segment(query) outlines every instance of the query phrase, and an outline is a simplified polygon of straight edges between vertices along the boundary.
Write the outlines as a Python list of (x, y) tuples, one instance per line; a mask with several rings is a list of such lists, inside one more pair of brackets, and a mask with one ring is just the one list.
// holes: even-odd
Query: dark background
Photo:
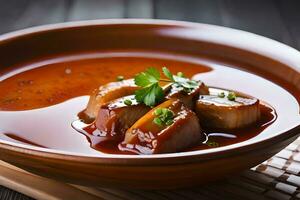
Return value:
[[(70, 21), (111, 18), (151, 18), (180, 20), (207, 23), (239, 29), (259, 34), (282, 42), (300, 50), (300, 0), (0, 0), (0, 34), (20, 29), (39, 25)], [(0, 200), (27, 199), (31, 199), (27, 197), (0, 186)]]
[(287, 44), (293, 47), (300, 49), (300, 0), (0, 0), (0, 33), (3, 33), (15, 30), (38, 25), (68, 21), (109, 18), (152, 18), (182, 20), (213, 24), (245, 30), (269, 37)]

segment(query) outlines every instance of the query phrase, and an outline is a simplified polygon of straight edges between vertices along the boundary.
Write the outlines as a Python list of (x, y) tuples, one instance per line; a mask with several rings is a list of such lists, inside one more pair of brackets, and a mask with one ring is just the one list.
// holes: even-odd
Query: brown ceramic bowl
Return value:
[[(183, 22), (160, 20), (134, 20), (116, 19), (65, 23), (36, 27), (7, 34), (0, 37), (0, 67), (4, 68), (40, 58), (69, 53), (92, 51), (138, 49), (153, 51), (164, 51), (193, 56), (201, 55), (214, 59), (222, 59), (228, 62), (239, 63), (240, 68), (262, 75), (284, 87), (288, 84), (294, 86), (289, 88), (289, 93), (296, 94), (300, 92), (300, 54), (297, 50), (272, 40), (250, 33), (211, 25)], [(299, 104), (293, 110), (289, 111), (289, 117), (280, 118), (280, 128), (268, 133), (237, 144), (212, 149), (178, 153), (142, 156), (130, 155), (101, 155), (97, 156), (36, 147), (0, 140), (0, 159), (39, 175), (67, 182), (88, 185), (106, 187), (125, 187), (154, 189), (184, 187), (218, 179), (226, 175), (239, 172), (254, 166), (271, 157), (293, 141), (300, 134)]]

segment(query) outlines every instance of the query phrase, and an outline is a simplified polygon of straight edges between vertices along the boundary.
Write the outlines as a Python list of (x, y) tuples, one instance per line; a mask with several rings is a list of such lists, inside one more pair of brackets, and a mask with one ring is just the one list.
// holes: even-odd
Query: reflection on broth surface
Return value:
[[(294, 108), (298, 106), (297, 102), (294, 97), (280, 87), (258, 76), (236, 69), (226, 67), (220, 63), (207, 60), (146, 53), (107, 53), (105, 54), (90, 54), (49, 60), (48, 64), (43, 63), (32, 69), (28, 66), (24, 66), (23, 71), (10, 76), (4, 75), (0, 84), (0, 119), (1, 123), (0, 132), (0, 139), (54, 149), (85, 153), (96, 155), (103, 153), (124, 154), (133, 154), (133, 151), (120, 151), (118, 147), (119, 142), (111, 141), (99, 142), (100, 138), (92, 134), (96, 129), (94, 125), (78, 121), (78, 113), (85, 109), (88, 102), (88, 95), (96, 88), (109, 82), (116, 81), (116, 77), (122, 76), (126, 79), (130, 78), (149, 67), (161, 68), (166, 65), (172, 72), (182, 72), (188, 77), (192, 77), (197, 80), (201, 80), (209, 87), (225, 88), (231, 90), (241, 92), (260, 99), (261, 118), (255, 124), (237, 129), (215, 129), (203, 126), (203, 132), (208, 136), (203, 138), (193, 147), (184, 149), (184, 151), (200, 150), (228, 145), (248, 140), (255, 137), (263, 137), (280, 127), (279, 123)], [(292, 102), (284, 108), (280, 108), (284, 101)], [(89, 129), (83, 128), (89, 125)]]
[(61, 62), (50, 64), (51, 61), (47, 64), (15, 75), (2, 81), (0, 85), (0, 110), (26, 110), (44, 107), (56, 104), (77, 96), (90, 95), (91, 92), (100, 85), (116, 80), (117, 76), (121, 75), (127, 78), (133, 77), (137, 73), (144, 70), (148, 67), (155, 67), (160, 68), (163, 66), (170, 66), (175, 71), (184, 71), (187, 76), (191, 76), (196, 73), (206, 72), (212, 70), (208, 67), (189, 63), (180, 62), (172, 60), (165, 60), (137, 57), (139, 58), (128, 57), (111, 58), (108, 53), (107, 57), (92, 59), (83, 59), (75, 61), (66, 61), (65, 63), (63, 58)]

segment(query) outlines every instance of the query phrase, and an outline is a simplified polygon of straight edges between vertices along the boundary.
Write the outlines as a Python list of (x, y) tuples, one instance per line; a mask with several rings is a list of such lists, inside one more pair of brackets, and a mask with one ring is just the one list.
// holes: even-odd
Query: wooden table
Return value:
[[(109, 18), (151, 18), (181, 20), (213, 24), (245, 30), (265, 36), (282, 42), (295, 48), (300, 49), (300, 0), (0, 0), (0, 34), (32, 26), (69, 21)], [(266, 191), (264, 190), (261, 194), (257, 192), (258, 197), (265, 198), (290, 199), (298, 199), (298, 187), (300, 183), (297, 176), (300, 169), (300, 162), (294, 161), (292, 156), (288, 157), (285, 154), (291, 151), (299, 152), (297, 148), (292, 150), (288, 149), (280, 156), (275, 157), (271, 163), (271, 167), (265, 174), (260, 176), (264, 181), (271, 180)], [(0, 186), (0, 199), (9, 200), (32, 199), (24, 195)], [(188, 192), (189, 195), (169, 196), (169, 198), (196, 199), (200, 196), (196, 194), (192, 197)], [(223, 189), (214, 186), (211, 192), (222, 196)], [(228, 186), (230, 191), (230, 185), (242, 183), (233, 179), (227, 181), (231, 182)], [(287, 181), (287, 175), (290, 176), (297, 180), (292, 183)], [(236, 200), (242, 197), (239, 193), (244, 190), (237, 190)], [(255, 184), (249, 184), (244, 187), (255, 189)], [(249, 180), (253, 182), (259, 182), (260, 180), (251, 180), (252, 174)], [(275, 174), (280, 175), (277, 177), (271, 177)], [(248, 171), (248, 173), (257, 173), (252, 171)], [(256, 190), (260, 191), (259, 186)], [(227, 198), (233, 199), (233, 196)]]

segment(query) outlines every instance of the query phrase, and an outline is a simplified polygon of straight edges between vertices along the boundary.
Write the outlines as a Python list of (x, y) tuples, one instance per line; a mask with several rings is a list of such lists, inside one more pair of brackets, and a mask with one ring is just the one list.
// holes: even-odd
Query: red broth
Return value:
[[(235, 73), (240, 77), (239, 84), (235, 84), (236, 90), (245, 93), (254, 91), (260, 86), (249, 82), (250, 89), (246, 90), (246, 77), (249, 73), (224, 66), (222, 63), (200, 59), (180, 59), (176, 56), (166, 56), (144, 53), (108, 53), (90, 54), (68, 57), (62, 57), (21, 67), (0, 77), (0, 119), (1, 123), (0, 132), (0, 139), (53, 149), (80, 152), (87, 152), (92, 154), (107, 153), (119, 154), (130, 153), (118, 151), (117, 144), (107, 142), (100, 145), (91, 137), (82, 135), (71, 126), (72, 122), (78, 119), (78, 115), (86, 106), (90, 92), (101, 85), (115, 80), (120, 74), (126, 78), (130, 78), (149, 67), (155, 67), (159, 69), (166, 65), (173, 73), (180, 71), (189, 77), (203, 80), (208, 86), (220, 87), (221, 83), (223, 88), (232, 89), (234, 83), (229, 81), (229, 75)], [(224, 146), (244, 141), (257, 136), (268, 129), (269, 125), (276, 122), (277, 113), (270, 102), (261, 104), (263, 118), (253, 126), (237, 130), (205, 130), (208, 136), (208, 141), (204, 144), (200, 142), (198, 146), (185, 150), (190, 151)], [(270, 86), (274, 91), (281, 92), (275, 84)], [(253, 80), (263, 81), (257, 75), (252, 75)], [(260, 93), (261, 98), (265, 95)]]

